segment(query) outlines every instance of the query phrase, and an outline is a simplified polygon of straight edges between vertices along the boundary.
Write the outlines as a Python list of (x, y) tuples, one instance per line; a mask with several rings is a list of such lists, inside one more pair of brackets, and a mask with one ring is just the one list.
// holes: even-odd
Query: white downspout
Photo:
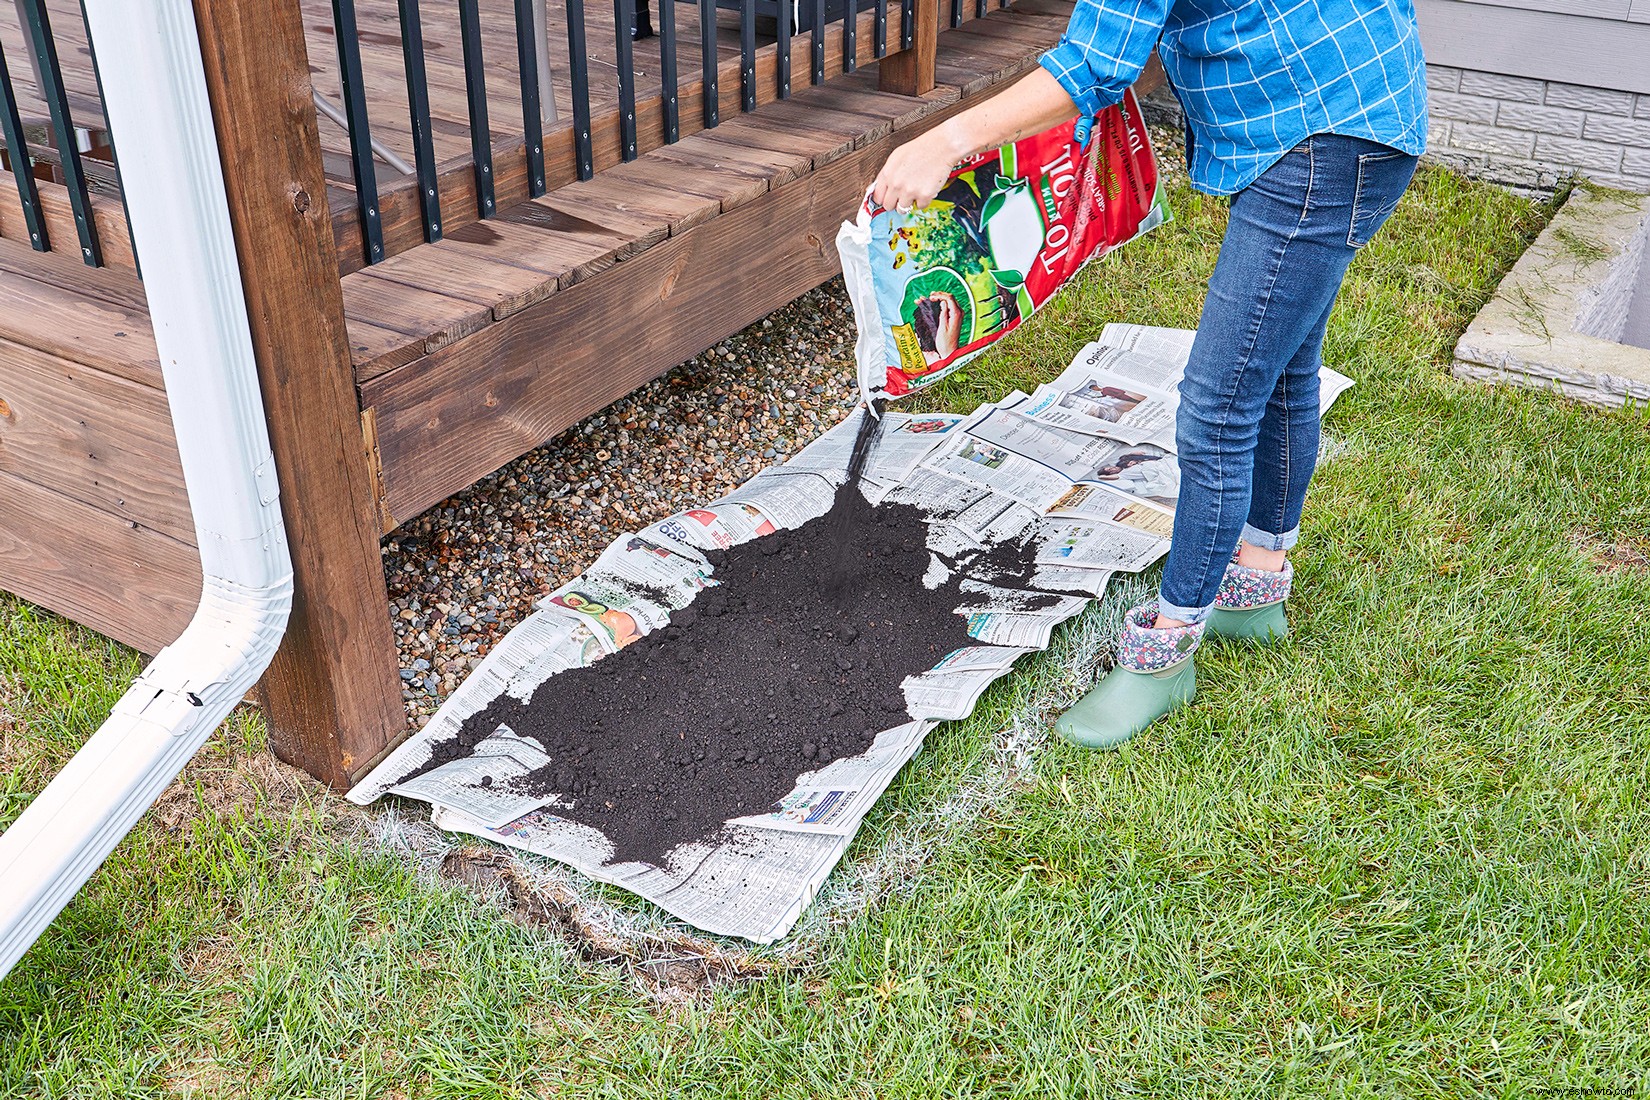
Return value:
[(136, 243), (143, 258), (146, 290), (205, 577), (199, 608), (183, 634), (144, 670), (93, 737), (0, 838), (0, 978), (8, 972), (263, 673), (284, 632), (291, 604), (291, 568), (195, 21), (189, 0), (84, 0), (89, 35), (97, 43), (110, 130), (119, 135), (121, 175)]

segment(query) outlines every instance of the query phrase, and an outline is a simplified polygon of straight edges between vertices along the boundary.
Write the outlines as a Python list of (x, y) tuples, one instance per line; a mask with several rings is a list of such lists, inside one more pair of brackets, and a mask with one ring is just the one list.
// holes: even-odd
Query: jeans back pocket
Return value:
[(1417, 157), (1397, 150), (1359, 154), (1356, 185), (1347, 243), (1350, 248), (1357, 249), (1366, 245), (1394, 211), (1415, 170)]

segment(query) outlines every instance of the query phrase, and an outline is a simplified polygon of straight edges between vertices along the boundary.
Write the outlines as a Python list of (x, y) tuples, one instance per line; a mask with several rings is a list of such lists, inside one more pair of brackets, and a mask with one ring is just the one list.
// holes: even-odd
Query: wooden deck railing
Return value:
[[(28, 100), (20, 96), (13, 69), (0, 49), (0, 157), (4, 163), (12, 201), (0, 197), (0, 237), (26, 241), (37, 251), (78, 251), (85, 265), (131, 267), (136, 265), (116, 182), (111, 197), (93, 193), (87, 153), (96, 146), (94, 135), (104, 138), (100, 150), (109, 157), (104, 175), (114, 181), (113, 146), (98, 117), (76, 119), (47, 0), (15, 0), (19, 34), (31, 77)], [(74, 37), (83, 44), (95, 87), (95, 61), (77, 11)], [(82, 103), (101, 104), (101, 95), (72, 97)], [(31, 129), (39, 139), (30, 141)]]
[[(441, 237), (448, 231), (718, 124), (724, 116), (790, 97), (793, 71), (816, 84), (880, 59), (884, 89), (919, 95), (933, 86), (933, 42), (942, 10), (952, 27), (985, 14), (991, 0), (617, 0), (489, 0), (459, 0), (438, 6), (407, 0), (300, 0), (317, 107), (321, 107), (328, 200), (343, 274)], [(95, 61), (75, 0), (15, 0), (0, 7), (0, 159), (0, 237), (25, 240), (37, 249), (75, 249), (89, 265), (135, 268), (111, 138), (103, 124)]]
[[(514, 0), (512, 25), (485, 24), (475, 0), (458, 0), (458, 23), (469, 152), (437, 164), (433, 133), (433, 95), (455, 100), (458, 88), (433, 88), (427, 70), (423, 13), (417, 0), (398, 0), (397, 16), (405, 91), (405, 121), (391, 108), (370, 110), (354, 0), (332, 0), (339, 78), (347, 119), (353, 196), (333, 207), (341, 264), (346, 273), (441, 237), (462, 224), (493, 217), (499, 210), (717, 125), (724, 114), (790, 97), (793, 70), (806, 71), (815, 85), (870, 60), (886, 59), (884, 87), (916, 95), (933, 87), (933, 32), (938, 3), (898, 0), (897, 26), (890, 36), (890, 0), (737, 0), (737, 53), (721, 43), (715, 0), (691, 0), (683, 6), (698, 23), (697, 34), (678, 35), (678, 3), (661, 0), (656, 37), (648, 0), (613, 0), (611, 17), (580, 0), (564, 0), (564, 10), (546, 11), (546, 0)], [(412, 147), (415, 172), (382, 178), (371, 149), (373, 135), (386, 128)], [(498, 88), (520, 100), (520, 130), (497, 136), (493, 121)], [(985, 13), (988, 0), (945, 0), (953, 27)], [(558, 119), (548, 110), (559, 93), (571, 105), (570, 118)], [(514, 58), (499, 57), (506, 28), (514, 41)], [(645, 48), (629, 31), (644, 27)], [(797, 12), (807, 13), (799, 29), (791, 25)], [(602, 56), (611, 42), (611, 65)]]

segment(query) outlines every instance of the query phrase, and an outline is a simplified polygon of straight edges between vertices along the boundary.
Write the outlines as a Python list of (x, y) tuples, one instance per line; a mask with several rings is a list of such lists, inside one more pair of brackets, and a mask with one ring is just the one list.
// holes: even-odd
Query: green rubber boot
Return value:
[(1283, 601), (1281, 601), (1248, 609), (1229, 609), (1213, 608), (1208, 619), (1208, 632), (1223, 638), (1267, 643), (1285, 638), (1289, 632)]
[(1154, 672), (1137, 672), (1119, 665), (1055, 722), (1055, 729), (1062, 738), (1080, 747), (1106, 749), (1119, 747), (1158, 718), (1193, 699), (1196, 689), (1195, 658), (1189, 654), (1183, 661)]

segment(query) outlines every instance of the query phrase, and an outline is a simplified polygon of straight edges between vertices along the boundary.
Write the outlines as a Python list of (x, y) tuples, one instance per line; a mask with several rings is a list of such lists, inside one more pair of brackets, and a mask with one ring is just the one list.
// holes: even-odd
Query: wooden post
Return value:
[[(914, 0), (912, 45), (911, 49), (889, 54), (880, 63), (880, 89), (885, 92), (915, 96), (925, 95), (934, 89), (936, 82), (935, 70), (939, 17), (939, 0)], [(890, 2), (890, 12), (895, 8)]]
[[(290, 0), (194, 0), (202, 51), (294, 568), (296, 598), (285, 640), (259, 687), (274, 752), (335, 787), (345, 787), (381, 756), (406, 728), (379, 546), (380, 529), (348, 347), (337, 258), (327, 198), (300, 6)], [(165, 277), (159, 257), (144, 269), (149, 278)]]

